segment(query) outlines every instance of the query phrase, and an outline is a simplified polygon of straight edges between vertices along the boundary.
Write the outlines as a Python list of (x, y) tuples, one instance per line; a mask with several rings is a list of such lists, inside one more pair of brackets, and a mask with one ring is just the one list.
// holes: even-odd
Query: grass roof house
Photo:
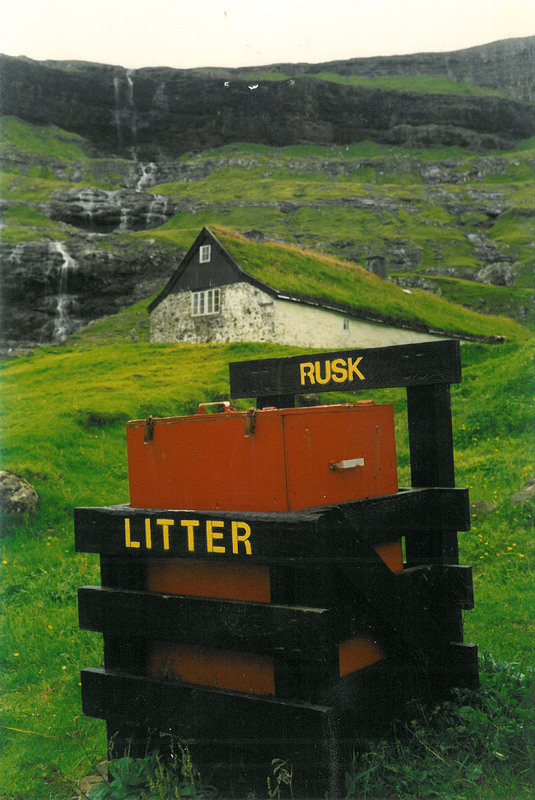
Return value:
[(370, 273), (356, 265), (289, 245), (258, 242), (226, 229), (204, 227), (161, 293), (149, 304), (151, 341), (197, 343), (243, 341), (273, 342), (304, 347), (336, 348), (391, 345), (450, 337), (477, 339), (492, 336), (496, 331), (496, 318), (487, 318), (425, 292), (404, 290)]

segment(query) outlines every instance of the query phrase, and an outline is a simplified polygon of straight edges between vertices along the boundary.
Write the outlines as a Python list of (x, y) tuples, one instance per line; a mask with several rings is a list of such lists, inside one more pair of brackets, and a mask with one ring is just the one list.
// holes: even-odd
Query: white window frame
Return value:
[(201, 245), (199, 249), (199, 263), (209, 263), (211, 260), (211, 244)]
[(350, 322), (349, 318), (345, 317), (343, 320), (343, 330), (345, 331), (349, 331), (350, 323)]
[(191, 305), (191, 313), (193, 317), (212, 316), (220, 313), (221, 307), (221, 292), (219, 288), (214, 288), (201, 291), (192, 292)]

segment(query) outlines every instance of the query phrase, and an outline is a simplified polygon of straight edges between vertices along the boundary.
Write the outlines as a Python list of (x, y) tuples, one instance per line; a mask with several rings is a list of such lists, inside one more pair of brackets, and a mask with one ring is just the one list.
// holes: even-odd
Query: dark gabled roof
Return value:
[(265, 292), (275, 297), (279, 297), (279, 292), (267, 284), (244, 271), (233, 257), (212, 232), (210, 229), (204, 226), (187, 252), (179, 265), (160, 294), (148, 305), (148, 312), (150, 313), (170, 294), (175, 290), (178, 285), (183, 274), (191, 262), (193, 257), (201, 245), (208, 243), (218, 250), (235, 272), (241, 281), (248, 282)]

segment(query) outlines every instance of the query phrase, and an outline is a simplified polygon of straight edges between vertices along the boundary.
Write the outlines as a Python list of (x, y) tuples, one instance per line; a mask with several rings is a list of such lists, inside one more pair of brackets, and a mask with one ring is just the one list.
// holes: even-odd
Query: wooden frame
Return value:
[[(108, 734), (120, 748), (130, 740), (141, 750), (152, 730), (170, 729), (180, 737), (211, 740), (259, 748), (269, 759), (281, 755), (281, 746), (300, 764), (308, 761), (302, 777), (319, 791), (338, 791), (341, 772), (341, 758), (332, 756), (345, 737), (371, 729), (407, 697), (438, 698), (454, 686), (478, 685), (477, 647), (462, 643), (462, 612), (473, 607), (471, 568), (458, 565), (457, 532), (470, 530), (468, 490), (455, 489), (450, 384), (461, 380), (459, 342), (447, 341), (414, 345), (319, 354), (229, 364), (231, 397), (257, 397), (257, 406), (293, 406), (296, 393), (406, 386), (412, 488), (400, 490), (397, 494), (295, 512), (255, 513), (141, 509), (124, 506), (75, 509), (76, 550), (101, 554), (102, 587), (84, 587), (79, 590), (80, 626), (104, 633), (104, 670), (82, 670), (83, 712), (107, 719)], [(183, 532), (193, 514), (199, 532), (216, 518), (221, 531), (229, 532), (236, 521), (250, 532), (247, 553), (222, 546), (216, 558), (227, 564), (246, 562), (270, 570), (271, 602), (252, 602), (147, 592), (147, 565), (156, 559), (213, 561), (215, 555), (200, 544), (192, 553)], [(273, 666), (274, 696), (248, 694), (219, 687), (156, 679), (147, 673), (147, 654), (156, 640), (268, 657)], [(371, 641), (380, 655), (344, 676), (339, 669), (341, 647), (364, 647)], [(382, 545), (404, 536), (406, 563), (403, 572), (392, 572), (380, 555)], [(149, 549), (143, 545), (147, 529), (151, 532)], [(306, 756), (315, 753), (312, 765)]]

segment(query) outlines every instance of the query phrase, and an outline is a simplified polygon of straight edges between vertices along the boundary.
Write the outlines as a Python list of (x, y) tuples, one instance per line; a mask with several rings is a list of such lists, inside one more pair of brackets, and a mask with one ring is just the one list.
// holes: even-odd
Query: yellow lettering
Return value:
[(349, 358), (348, 361), (348, 368), (349, 380), (352, 380), (355, 374), (360, 380), (365, 380), (365, 378), (358, 368), (358, 364), (359, 364), (363, 357), (358, 357), (353, 363), (353, 359)]
[[(249, 540), (251, 533), (251, 528), (246, 522), (232, 521), (232, 550), (233, 554), (238, 554), (238, 546), (239, 542), (243, 542), (246, 554), (251, 555), (251, 544)], [(241, 528), (244, 532), (241, 536), (238, 532)]]
[(332, 380), (339, 383), (345, 382), (347, 380), (348, 374), (345, 361), (342, 359), (335, 359), (332, 363), (331, 367), (332, 373)]
[(301, 385), (305, 385), (305, 380), (308, 376), (311, 384), (315, 384), (314, 373), (314, 365), (310, 362), (306, 362), (301, 364), (300, 363)]
[(182, 520), (180, 525), (187, 528), (188, 544), (188, 551), (194, 552), (194, 528), (200, 525), (198, 520)]
[(163, 546), (164, 550), (169, 550), (169, 527), (174, 526), (174, 520), (164, 519), (157, 519), (156, 521), (158, 525), (161, 525), (163, 529)]
[(151, 550), (152, 546), (151, 527), (150, 522), (150, 518), (146, 518), (145, 521), (145, 534), (146, 548)]
[(331, 379), (331, 365), (330, 361), (325, 361), (325, 376), (323, 379), (321, 376), (321, 365), (319, 361), (315, 361), (315, 373), (316, 379), (319, 384), (327, 384)]
[(128, 548), (139, 548), (141, 543), (131, 540), (130, 521), (130, 518), (125, 518), (124, 522), (125, 524), (125, 546)]
[(219, 528), (224, 527), (224, 521), (212, 521), (208, 520), (206, 523), (207, 551), (215, 553), (225, 553), (226, 551), (224, 546), (218, 546), (213, 544), (213, 539), (223, 539), (223, 532), (215, 531), (214, 528)]

